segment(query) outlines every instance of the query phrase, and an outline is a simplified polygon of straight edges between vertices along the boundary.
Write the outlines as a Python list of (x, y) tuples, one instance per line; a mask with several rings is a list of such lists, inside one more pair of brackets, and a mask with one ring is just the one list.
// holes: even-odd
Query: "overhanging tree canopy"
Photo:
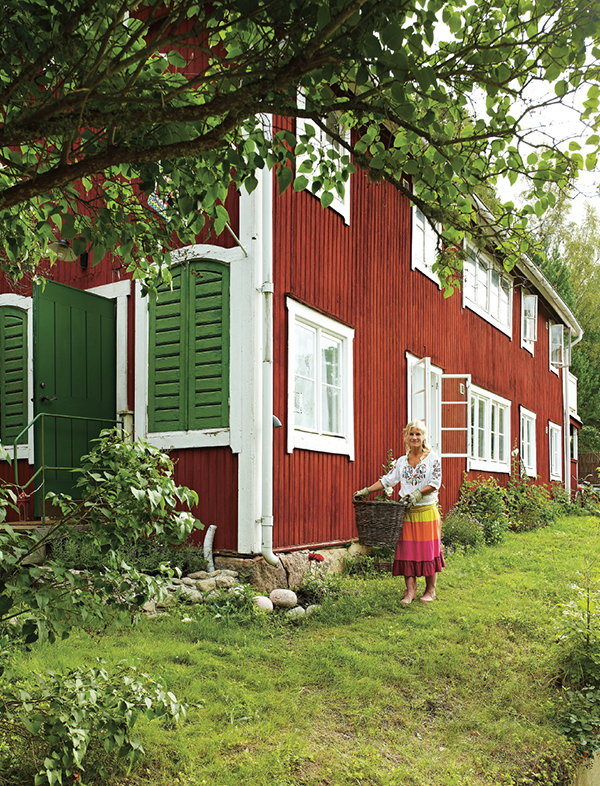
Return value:
[[(525, 232), (527, 213), (541, 214), (548, 204), (548, 180), (563, 186), (582, 166), (595, 167), (598, 137), (592, 136), (587, 161), (579, 152), (562, 150), (548, 131), (543, 139), (528, 130), (528, 117), (542, 104), (561, 104), (582, 84), (589, 90), (586, 113), (594, 121), (600, 94), (597, 71), (588, 61), (600, 53), (596, 45), (600, 21), (595, 5), (559, 0), (492, 0), (471, 6), (460, 0), (218, 0), (211, 3), (115, 0), (5, 0), (0, 21), (0, 149), (0, 211), (4, 269), (15, 274), (36, 268), (48, 240), (58, 236), (70, 240), (77, 254), (93, 243), (96, 261), (108, 248), (139, 265), (139, 275), (164, 259), (174, 233), (189, 243), (209, 219), (220, 232), (228, 219), (223, 204), (230, 184), (252, 190), (259, 167), (277, 168), (280, 189), (312, 187), (326, 206), (358, 165), (374, 180), (388, 180), (416, 203), (431, 220), (443, 221), (447, 249), (479, 231), (470, 196), (479, 184), (525, 175), (530, 186), (529, 205), (519, 211), (509, 202), (496, 214), (497, 242), (508, 267), (529, 247)], [(266, 134), (260, 116), (273, 114), (292, 119), (302, 118), (336, 138), (340, 152), (327, 157), (305, 132)], [(294, 174), (294, 153), (309, 154), (319, 173), (308, 181), (306, 162)], [(333, 111), (354, 134), (337, 136), (328, 121)], [(451, 277), (456, 258), (447, 252), (440, 259), (441, 273)], [(149, 208), (145, 197), (154, 193), (165, 202), (160, 213)], [(535, 100), (540, 85), (550, 90), (550, 98)], [(307, 97), (299, 107), (298, 90)]]

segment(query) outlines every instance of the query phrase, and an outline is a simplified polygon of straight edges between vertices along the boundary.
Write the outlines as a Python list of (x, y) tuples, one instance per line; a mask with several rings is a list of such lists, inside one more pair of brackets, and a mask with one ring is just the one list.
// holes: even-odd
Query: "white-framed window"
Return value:
[(463, 306), (472, 310), (511, 337), (512, 331), (512, 279), (484, 252), (470, 246), (463, 267)]
[(550, 339), (549, 343), (550, 349), (550, 368), (557, 373), (560, 368), (568, 367), (570, 365), (571, 345), (571, 330), (562, 324), (551, 321), (549, 322)]
[(413, 205), (412, 210), (412, 242), (411, 269), (417, 269), (436, 282), (440, 286), (439, 279), (432, 269), (437, 257), (437, 236), (435, 231), (431, 224), (418, 206)]
[(561, 426), (549, 421), (549, 447), (550, 469), (550, 479), (556, 481), (562, 481), (562, 430)]
[(353, 329), (292, 299), (287, 297), (289, 321), (288, 392), (288, 453), (297, 448), (347, 455), (354, 460), (353, 401)]
[[(19, 432), (32, 421), (34, 414), (33, 399), (33, 341), (32, 318), (32, 298), (8, 293), (0, 296), (0, 442), (14, 460), (13, 443)], [(34, 458), (33, 429), (31, 428), (21, 438), (16, 447), (16, 459), (26, 459), (33, 465)]]
[(469, 468), (475, 470), (501, 472), (510, 473), (510, 414), (511, 404), (509, 400), (473, 385), (471, 389), (470, 404), (470, 457)]
[[(348, 168), (350, 157), (346, 149), (332, 136), (313, 124), (308, 120), (300, 118), (297, 122), (297, 136), (309, 134), (317, 156), (317, 161), (313, 164), (307, 154), (297, 156), (296, 160), (297, 174), (304, 174), (309, 182), (308, 190), (318, 198), (322, 199), (323, 191), (319, 187), (321, 151), (324, 158), (333, 163), (338, 172)], [(350, 172), (344, 183), (338, 183), (335, 188), (330, 191), (331, 197), (330, 207), (342, 216), (346, 224), (350, 224)], [(326, 125), (329, 130), (346, 141), (350, 141), (350, 131), (340, 121), (341, 114), (333, 109), (327, 116)], [(306, 95), (300, 90), (298, 96), (298, 108), (306, 108)]]
[(408, 372), (407, 378), (408, 382), (408, 421), (419, 420), (424, 421), (427, 427), (429, 444), (439, 455), (441, 452), (441, 411), (442, 369), (432, 364), (429, 357), (419, 358), (409, 353), (406, 353)]
[(521, 347), (534, 354), (534, 347), (537, 340), (537, 326), (538, 304), (538, 299), (537, 295), (531, 294), (523, 289), (521, 296)]
[(536, 477), (536, 414), (521, 406), (520, 409), (520, 456), (523, 467), (526, 474), (531, 477)]

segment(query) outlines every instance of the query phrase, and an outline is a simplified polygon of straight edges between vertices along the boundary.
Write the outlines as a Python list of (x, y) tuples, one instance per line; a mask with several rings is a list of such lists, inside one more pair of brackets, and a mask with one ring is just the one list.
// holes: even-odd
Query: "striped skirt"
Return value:
[(402, 532), (396, 550), (392, 572), (393, 576), (428, 576), (440, 572), (445, 565), (444, 559), (441, 548), (441, 521), (437, 505), (426, 505), (424, 506), (413, 506), (406, 511)]

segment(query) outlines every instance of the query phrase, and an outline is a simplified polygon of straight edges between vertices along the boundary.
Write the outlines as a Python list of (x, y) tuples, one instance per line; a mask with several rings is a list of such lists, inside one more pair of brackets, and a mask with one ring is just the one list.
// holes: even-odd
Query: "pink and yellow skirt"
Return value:
[(393, 576), (429, 576), (441, 571), (445, 564), (441, 548), (441, 521), (437, 505), (426, 505), (424, 506), (413, 506), (406, 511), (402, 532), (395, 553), (395, 557), (392, 572)]

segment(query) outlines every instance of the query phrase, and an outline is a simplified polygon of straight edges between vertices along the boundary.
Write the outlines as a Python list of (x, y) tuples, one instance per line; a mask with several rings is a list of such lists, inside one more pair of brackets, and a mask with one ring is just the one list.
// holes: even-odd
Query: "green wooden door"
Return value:
[[(48, 416), (37, 422), (34, 435), (35, 470), (44, 463), (46, 467), (63, 468), (77, 467), (81, 456), (90, 450), (92, 440), (98, 436), (101, 429), (113, 425), (116, 417), (116, 322), (114, 301), (48, 280), (44, 288), (35, 285), (33, 303), (34, 357), (34, 415), (42, 413)], [(73, 494), (73, 474), (67, 469), (45, 470), (46, 490)], [(36, 514), (40, 514), (40, 501), (36, 498)], [(94, 418), (80, 421), (76, 418)]]

